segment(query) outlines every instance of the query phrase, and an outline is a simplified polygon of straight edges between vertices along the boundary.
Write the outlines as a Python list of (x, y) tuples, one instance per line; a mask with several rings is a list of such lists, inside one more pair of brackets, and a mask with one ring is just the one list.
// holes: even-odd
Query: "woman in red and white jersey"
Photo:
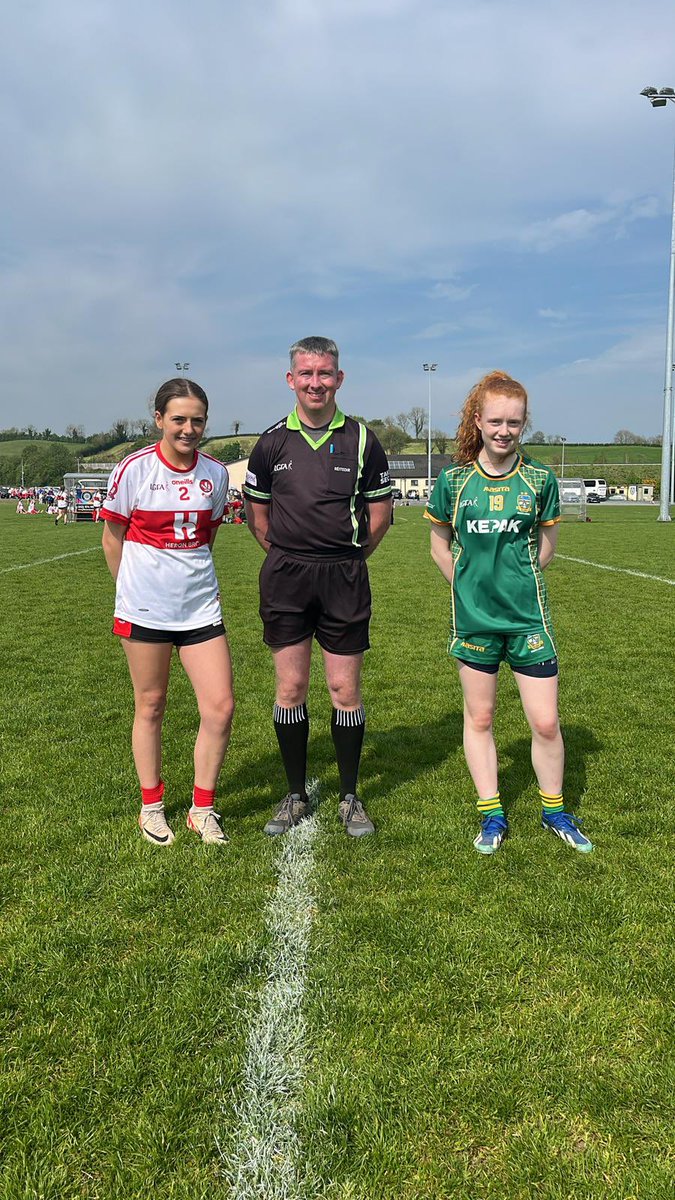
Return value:
[(213, 806), (217, 781), (229, 739), (234, 706), (230, 654), (221, 613), (219, 592), (211, 552), (227, 498), (228, 472), (221, 462), (197, 450), (204, 433), (209, 404), (204, 390), (189, 379), (177, 378), (162, 384), (155, 399), (155, 421), (162, 440), (127, 457), (114, 470), (101, 514), (104, 521), (103, 550), (116, 586), (114, 633), (120, 637), (128, 662), (136, 703), (131, 745), (143, 797), (139, 825), (145, 839), (157, 845), (170, 845), (175, 837), (166, 820), (163, 801), (161, 735), (172, 652), (174, 645), (194, 690), (201, 716), (194, 752), (195, 783), (186, 825), (209, 844), (228, 841)]

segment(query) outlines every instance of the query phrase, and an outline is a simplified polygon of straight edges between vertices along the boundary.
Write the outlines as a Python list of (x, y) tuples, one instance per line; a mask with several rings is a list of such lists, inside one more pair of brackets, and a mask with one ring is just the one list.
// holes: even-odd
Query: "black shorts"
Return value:
[[(530, 677), (541, 678), (548, 678), (558, 675), (558, 663), (557, 658), (553, 658), (539, 663), (522, 664), (518, 666), (511, 666), (512, 672)], [(499, 669), (500, 663), (481, 663), (464, 659), (458, 657), (457, 661), (476, 670), (490, 674), (496, 674)]]
[(196, 629), (176, 631), (149, 628), (114, 618), (113, 633), (118, 636), (133, 641), (157, 644), (172, 644), (179, 648), (199, 644), (226, 634), (223, 621)]
[(362, 653), (369, 648), (369, 624), (371, 612), (371, 594), (366, 564), (363, 557), (310, 559), (298, 557), (272, 546), (260, 571), (260, 614), (264, 627), (263, 641), (272, 648), (281, 648), (299, 643), (315, 635), (320, 647), (331, 653), (349, 655)]

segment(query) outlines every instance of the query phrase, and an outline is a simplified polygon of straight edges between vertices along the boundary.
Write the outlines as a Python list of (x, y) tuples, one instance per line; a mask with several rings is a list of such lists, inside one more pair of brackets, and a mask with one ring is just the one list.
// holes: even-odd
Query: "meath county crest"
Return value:
[(529, 514), (532, 510), (532, 497), (530, 493), (519, 493), (517, 499), (517, 512), (523, 514)]
[(543, 648), (545, 644), (543, 639), (540, 634), (535, 634), (527, 636), (527, 645), (530, 651), (537, 651)]

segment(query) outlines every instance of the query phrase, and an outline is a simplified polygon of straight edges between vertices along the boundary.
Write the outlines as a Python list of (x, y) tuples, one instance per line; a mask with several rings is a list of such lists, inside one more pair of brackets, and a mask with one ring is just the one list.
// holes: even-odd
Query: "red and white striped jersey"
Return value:
[(149, 628), (180, 630), (199, 628), (221, 620), (220, 598), (209, 543), (212, 532), (222, 521), (229, 481), (227, 469), (222, 463), (206, 454), (197, 451), (191, 468), (180, 469), (171, 465), (160, 453), (159, 443), (129, 456), (114, 469), (101, 515), (106, 520), (124, 525), (126, 529), (121, 563), (116, 586), (115, 617)]

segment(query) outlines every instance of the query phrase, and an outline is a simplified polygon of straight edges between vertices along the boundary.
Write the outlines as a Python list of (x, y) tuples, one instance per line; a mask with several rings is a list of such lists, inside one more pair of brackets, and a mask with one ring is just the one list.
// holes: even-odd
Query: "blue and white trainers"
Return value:
[(507, 822), (503, 816), (493, 815), (486, 815), (481, 822), (481, 829), (472, 843), (479, 853), (487, 855), (493, 854), (498, 850), (507, 834), (508, 830)]
[(546, 812), (542, 812), (542, 827), (550, 830), (574, 849), (583, 853), (590, 853), (593, 849), (593, 843), (579, 830), (580, 819), (574, 817), (569, 813), (563, 811), (546, 814)]

